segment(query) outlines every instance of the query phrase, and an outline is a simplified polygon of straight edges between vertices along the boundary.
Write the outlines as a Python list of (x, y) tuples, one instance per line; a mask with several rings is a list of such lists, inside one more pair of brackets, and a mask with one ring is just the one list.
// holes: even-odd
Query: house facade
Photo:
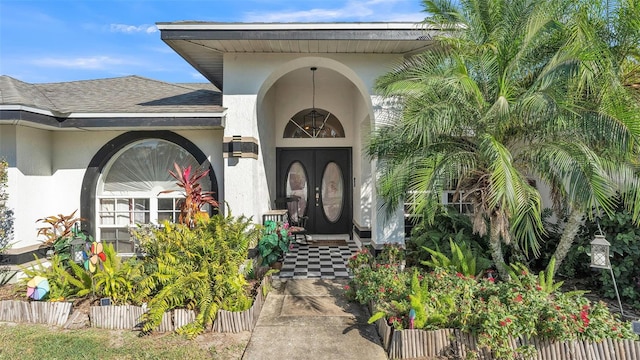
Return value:
[(161, 191), (176, 187), (168, 172), (175, 162), (211, 170), (204, 187), (214, 192), (221, 205), (221, 211), (252, 216), (257, 223), (265, 212), (273, 208), (276, 198), (299, 196), (299, 208), (308, 216), (307, 229), (311, 234), (345, 234), (359, 241), (371, 241), (377, 244), (404, 241), (403, 209), (399, 209), (394, 217), (381, 214), (375, 190), (375, 164), (364, 151), (369, 132), (398, 109), (395, 104), (374, 94), (374, 80), (406, 57), (429, 48), (436, 30), (410, 23), (321, 23), (277, 24), (177, 22), (158, 24), (162, 40), (209, 80), (211, 84), (170, 84), (134, 76), (119, 78), (51, 84), (28, 84), (6, 76), (0, 77), (0, 156), (9, 162), (8, 206), (15, 211), (13, 252), (28, 252), (43, 242), (37, 238), (38, 219), (55, 214), (69, 214), (78, 208), (83, 228), (99, 240), (114, 243), (121, 254), (135, 251), (126, 231), (134, 223), (155, 223), (174, 217), (177, 193), (160, 195)]

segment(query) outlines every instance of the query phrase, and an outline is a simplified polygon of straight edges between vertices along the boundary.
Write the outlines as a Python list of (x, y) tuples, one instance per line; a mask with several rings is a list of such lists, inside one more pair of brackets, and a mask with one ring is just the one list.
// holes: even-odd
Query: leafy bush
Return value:
[(451, 238), (450, 241), (450, 250), (451, 256), (449, 257), (444, 253), (425, 247), (423, 249), (431, 254), (431, 259), (421, 261), (421, 264), (429, 267), (433, 269), (438, 268), (451, 269), (466, 276), (474, 277), (479, 275), (487, 269), (492, 262), (488, 259), (479, 257), (474, 254), (469, 246), (465, 243), (456, 244)]
[[(599, 220), (600, 228), (610, 243), (611, 265), (615, 275), (621, 299), (627, 304), (640, 310), (640, 240), (640, 227), (633, 224), (632, 216), (621, 204), (616, 213), (610, 218), (605, 216)], [(560, 269), (561, 273), (571, 277), (584, 277), (590, 279), (594, 289), (598, 289), (604, 296), (612, 299), (616, 299), (615, 290), (609, 270), (595, 271), (589, 267), (590, 259), (588, 253), (590, 249), (590, 243), (599, 231), (597, 222), (587, 221), (581, 230)]]
[(411, 237), (406, 246), (407, 250), (407, 265), (418, 265), (421, 261), (430, 259), (431, 255), (425, 248), (432, 249), (441, 252), (448, 257), (452, 255), (449, 251), (449, 244), (452, 239), (456, 244), (466, 243), (469, 247), (478, 258), (490, 259), (487, 236), (481, 237), (473, 233), (473, 227), (469, 216), (452, 211), (444, 211), (437, 214), (432, 224), (429, 224), (424, 221), (418, 222), (411, 232)]
[(288, 223), (284, 224), (270, 220), (264, 222), (264, 226), (262, 230), (262, 235), (258, 243), (258, 251), (262, 260), (262, 265), (270, 266), (283, 256), (289, 249), (290, 241), (290, 237), (288, 233)]
[(36, 276), (41, 276), (47, 278), (50, 286), (50, 290), (44, 300), (64, 300), (77, 298), (81, 298), (94, 293), (93, 281), (91, 275), (82, 267), (56, 254), (50, 259), (50, 266), (44, 266), (40, 260), (36, 265), (30, 268), (22, 268), (27, 278), (23, 279), (23, 284), (26, 288), (26, 283), (32, 278)]
[(247, 282), (240, 272), (240, 268), (248, 254), (249, 247), (255, 243), (259, 233), (249, 218), (215, 215), (208, 221), (198, 221), (192, 229), (188, 225), (164, 223), (164, 227), (153, 231), (153, 236), (144, 237), (141, 242), (141, 248), (147, 253), (145, 269), (154, 269), (150, 283), (152, 299), (148, 302), (149, 310), (145, 315), (143, 330), (150, 331), (160, 324), (164, 312), (176, 308), (185, 308), (197, 310), (196, 321), (182, 328), (180, 332), (190, 336), (196, 335), (212, 324), (218, 309), (234, 311), (246, 310), (252, 303), (246, 288)]
[(105, 259), (98, 268), (93, 277), (95, 293), (102, 297), (109, 297), (116, 304), (127, 304), (131, 303), (136, 304), (143, 302), (150, 292), (149, 285), (150, 278), (144, 276), (142, 263), (138, 260), (133, 258), (123, 261), (118, 257), (112, 244), (107, 244), (104, 248)]
[[(354, 270), (354, 289), (348, 289), (355, 294), (355, 299), (363, 303), (373, 300), (376, 313), (370, 320), (385, 317), (395, 329), (410, 328), (412, 319), (414, 327), (425, 329), (458, 328), (465, 332), (477, 334), (480, 345), (489, 348), (498, 359), (513, 359), (531, 354), (533, 349), (529, 347), (519, 347), (514, 354), (510, 346), (510, 338), (539, 336), (557, 340), (578, 340), (601, 341), (606, 338), (638, 338), (631, 331), (629, 324), (622, 323), (609, 311), (604, 303), (592, 303), (579, 292), (566, 293), (558, 292), (552, 277), (543, 272), (544, 279), (539, 278), (522, 266), (513, 266), (512, 280), (508, 282), (495, 282), (490, 279), (477, 279), (449, 269), (437, 268), (429, 273), (420, 273), (415, 269), (409, 280), (408, 272), (397, 272), (393, 267), (375, 266), (363, 266)], [(387, 291), (388, 286), (394, 286), (393, 291)]]

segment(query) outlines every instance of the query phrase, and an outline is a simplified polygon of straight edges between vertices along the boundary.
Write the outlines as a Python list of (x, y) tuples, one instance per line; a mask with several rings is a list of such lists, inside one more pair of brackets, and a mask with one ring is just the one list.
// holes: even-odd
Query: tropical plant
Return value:
[[(452, 254), (448, 251), (448, 244), (451, 239), (458, 244), (463, 243), (467, 244), (478, 258), (488, 259), (490, 256), (487, 237), (481, 237), (473, 233), (473, 227), (469, 216), (449, 209), (445, 209), (434, 216), (432, 224), (428, 221), (417, 221), (411, 232), (411, 238), (406, 242), (407, 254), (407, 266), (420, 265), (420, 261), (430, 259), (431, 255), (425, 248), (429, 248), (446, 253), (447, 257)], [(419, 219), (425, 219), (425, 216), (420, 216)]]
[(450, 249), (452, 254), (450, 258), (442, 252), (425, 247), (424, 250), (431, 254), (431, 259), (422, 261), (421, 264), (434, 269), (439, 268), (453, 270), (468, 277), (476, 277), (486, 270), (490, 264), (487, 259), (480, 258), (473, 253), (471, 248), (465, 243), (460, 243), (460, 246), (451, 239), (450, 240)]
[(270, 266), (281, 258), (289, 251), (290, 239), (287, 228), (287, 224), (278, 223), (272, 220), (267, 220), (264, 224), (261, 237), (258, 243), (258, 251), (262, 260), (261, 259), (263, 265)]
[(405, 261), (405, 250), (403, 244), (395, 243), (385, 243), (379, 253), (375, 259), (376, 263), (384, 265), (388, 264), (391, 265), (398, 266), (402, 265)]
[(425, 10), (433, 15), (427, 22), (442, 29), (450, 29), (452, 34), (436, 38), (434, 49), (407, 59), (390, 72), (377, 80), (376, 89), (384, 96), (400, 100), (402, 110), (373, 134), (368, 147), (369, 155), (378, 159), (379, 193), (390, 211), (396, 209), (408, 192), (420, 194), (411, 212), (425, 214), (430, 222), (438, 211), (443, 191), (453, 189), (455, 194), (473, 207), (473, 230), (480, 235), (488, 234), (492, 258), (502, 278), (508, 277), (502, 244), (514, 244), (526, 254), (539, 255), (539, 240), (545, 232), (541, 221), (542, 197), (531, 178), (535, 176), (551, 185), (558, 202), (589, 205), (607, 213), (614, 205), (611, 199), (617, 190), (631, 189), (635, 195), (640, 187), (630, 164), (637, 147), (633, 140), (639, 133), (640, 127), (629, 111), (610, 105), (605, 113), (602, 107), (585, 106), (584, 91), (596, 81), (588, 70), (589, 54), (577, 45), (575, 37), (580, 35), (573, 1), (543, 2), (531, 0), (462, 1), (455, 3), (444, 1), (424, 1)]
[(247, 309), (251, 305), (251, 301), (245, 288), (247, 283), (240, 271), (241, 266), (247, 258), (249, 248), (257, 240), (258, 232), (251, 220), (245, 217), (234, 217), (230, 214), (225, 216), (219, 214), (214, 216), (208, 221), (198, 221), (193, 229), (186, 225), (165, 223), (164, 227), (153, 230), (154, 234), (146, 239), (141, 245), (148, 253), (144, 260), (146, 269), (153, 269), (150, 282), (152, 299), (148, 302), (149, 310), (144, 316), (144, 331), (149, 332), (159, 325), (165, 312), (174, 308), (182, 307), (197, 310), (196, 320), (179, 330), (189, 336), (194, 336), (201, 332), (213, 322), (219, 309), (234, 311)]
[[(190, 165), (184, 169), (174, 162), (175, 171), (169, 171), (170, 175), (177, 180), (176, 185), (182, 188), (184, 198), (179, 201), (178, 205), (180, 209), (179, 223), (188, 225), (190, 227), (194, 227), (196, 222), (199, 218), (208, 218), (208, 214), (202, 211), (203, 207), (208, 204), (215, 208), (219, 205), (213, 196), (213, 192), (209, 191), (203, 191), (199, 181), (209, 174), (209, 170), (196, 169), (193, 173)], [(160, 194), (173, 192), (176, 190), (167, 190), (160, 192)]]
[(100, 296), (109, 297), (114, 304), (128, 304), (132, 303), (136, 304), (141, 302), (150, 294), (150, 288), (149, 283), (152, 278), (144, 276), (142, 263), (135, 259), (129, 259), (123, 262), (117, 254), (112, 244), (106, 244), (103, 249), (105, 256), (105, 260), (101, 265), (93, 276), (95, 291)]
[(65, 260), (55, 253), (49, 261), (49, 266), (45, 266), (42, 261), (36, 258), (37, 262), (34, 266), (27, 268), (26, 267), (21, 269), (26, 276), (23, 283), (36, 276), (47, 278), (50, 288), (47, 298), (51, 300), (61, 300), (73, 298), (81, 298), (94, 293), (94, 284), (91, 276), (84, 268), (73, 262)]
[[(426, 273), (414, 272), (409, 283), (403, 276), (400, 287), (406, 290), (382, 294), (378, 291), (360, 292), (364, 296), (356, 297), (358, 301), (374, 301), (374, 314), (369, 321), (386, 317), (390, 325), (397, 329), (411, 328), (410, 318), (413, 318), (413, 327), (425, 329), (457, 328), (466, 333), (477, 335), (479, 347), (487, 348), (496, 359), (515, 359), (528, 358), (534, 350), (532, 346), (518, 345), (513, 349), (513, 339), (537, 337), (558, 341), (582, 340), (599, 342), (605, 339), (638, 339), (637, 335), (633, 334), (628, 323), (622, 322), (601, 302), (592, 303), (579, 292), (565, 293), (557, 290), (551, 294), (541, 286), (539, 278), (524, 267), (518, 267), (519, 272), (514, 272), (510, 281), (494, 282), (488, 279), (469, 277), (440, 268)], [(356, 285), (366, 289), (376, 289), (387, 283), (392, 267), (362, 267), (359, 271), (368, 276), (359, 279), (356, 271)], [(552, 274), (553, 264), (549, 265), (547, 273)], [(544, 281), (552, 285), (553, 280), (547, 277)], [(356, 294), (362, 289), (355, 288)]]
[(67, 216), (63, 214), (54, 215), (39, 219), (36, 222), (44, 223), (49, 225), (38, 229), (38, 236), (42, 235), (46, 237), (45, 244), (51, 245), (57, 240), (61, 238), (68, 238), (79, 233), (76, 228), (77, 224), (85, 219), (75, 216), (77, 209)]
[[(578, 178), (574, 188), (564, 188), (561, 183), (566, 171), (559, 167), (553, 177), (545, 177), (552, 187), (553, 193), (564, 199), (567, 220), (561, 238), (553, 255), (556, 259), (556, 272), (562, 263), (585, 220), (593, 220), (595, 216), (612, 215), (619, 202), (611, 201), (616, 197), (615, 190), (624, 194), (623, 203), (632, 214), (634, 223), (640, 223), (640, 209), (636, 171), (638, 155), (638, 136), (640, 125), (640, 54), (640, 3), (636, 0), (627, 0), (604, 3), (598, 0), (580, 1), (569, 28), (573, 47), (581, 49), (581, 60), (584, 64), (577, 75), (576, 88), (579, 92), (580, 105), (589, 111), (584, 122), (608, 124), (600, 131), (591, 126), (585, 130), (594, 129), (595, 141), (591, 145), (597, 151), (606, 153), (609, 161), (595, 166), (583, 166), (585, 174), (602, 176), (602, 172), (612, 177), (616, 186), (608, 187), (601, 182), (587, 182)], [(630, 163), (630, 166), (619, 166)]]
[(640, 309), (640, 241), (640, 226), (634, 224), (632, 214), (621, 205), (612, 217), (603, 217), (596, 221), (587, 221), (580, 230), (565, 263), (560, 270), (563, 275), (570, 277), (580, 277), (588, 280), (592, 288), (610, 299), (616, 299), (615, 288), (609, 271), (594, 271), (590, 266), (590, 243), (594, 238), (595, 234), (602, 232), (610, 243), (611, 264), (622, 301), (636, 309)]

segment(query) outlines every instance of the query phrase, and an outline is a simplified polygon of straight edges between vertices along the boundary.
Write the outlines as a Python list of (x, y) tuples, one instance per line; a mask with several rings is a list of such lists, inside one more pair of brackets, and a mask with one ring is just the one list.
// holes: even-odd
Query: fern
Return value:
[(240, 271), (247, 258), (248, 250), (257, 240), (259, 233), (250, 218), (217, 215), (206, 221), (201, 221), (193, 228), (183, 225), (165, 224), (164, 229), (154, 230), (153, 235), (145, 238), (145, 249), (149, 249), (153, 254), (145, 259), (146, 267), (157, 269), (153, 276), (147, 278), (149, 287), (155, 295), (149, 302), (149, 310), (143, 317), (143, 331), (150, 332), (159, 325), (165, 312), (172, 309), (181, 307), (195, 310), (197, 313), (195, 322), (180, 329), (179, 332), (190, 337), (196, 335), (212, 324), (219, 309), (235, 310), (244, 310), (250, 307), (251, 301), (245, 290), (247, 283), (244, 276)]
[(538, 278), (539, 285), (542, 291), (546, 292), (547, 294), (551, 294), (555, 292), (563, 285), (564, 281), (554, 282), (554, 272), (556, 260), (553, 256), (550, 261), (545, 270), (540, 272)]

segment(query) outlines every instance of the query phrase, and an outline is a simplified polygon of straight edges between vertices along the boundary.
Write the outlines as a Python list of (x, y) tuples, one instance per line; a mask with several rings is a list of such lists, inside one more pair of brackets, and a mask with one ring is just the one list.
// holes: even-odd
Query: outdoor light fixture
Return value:
[(606, 239), (604, 235), (600, 231), (600, 234), (596, 234), (593, 241), (591, 243), (591, 267), (598, 268), (607, 269), (611, 269), (609, 254), (610, 243)]
[(324, 126), (324, 119), (325, 115), (321, 114), (315, 107), (315, 73), (318, 67), (311, 67), (310, 69), (312, 73), (312, 110), (308, 114), (304, 116), (303, 127), (312, 137), (317, 137), (320, 132)]
[(606, 239), (600, 227), (599, 222), (596, 220), (598, 227), (598, 233), (594, 235), (594, 239), (591, 243), (591, 262), (590, 266), (594, 268), (606, 269), (610, 270), (611, 275), (620, 310), (621, 315), (625, 317), (623, 310), (614, 274), (611, 266), (609, 254), (610, 244)]
[(84, 260), (84, 254), (86, 243), (85, 239), (79, 237), (79, 232), (77, 224), (74, 227), (74, 236), (70, 243), (70, 249), (69, 247), (70, 255), (70, 259), (74, 262), (78, 264), (82, 264)]

